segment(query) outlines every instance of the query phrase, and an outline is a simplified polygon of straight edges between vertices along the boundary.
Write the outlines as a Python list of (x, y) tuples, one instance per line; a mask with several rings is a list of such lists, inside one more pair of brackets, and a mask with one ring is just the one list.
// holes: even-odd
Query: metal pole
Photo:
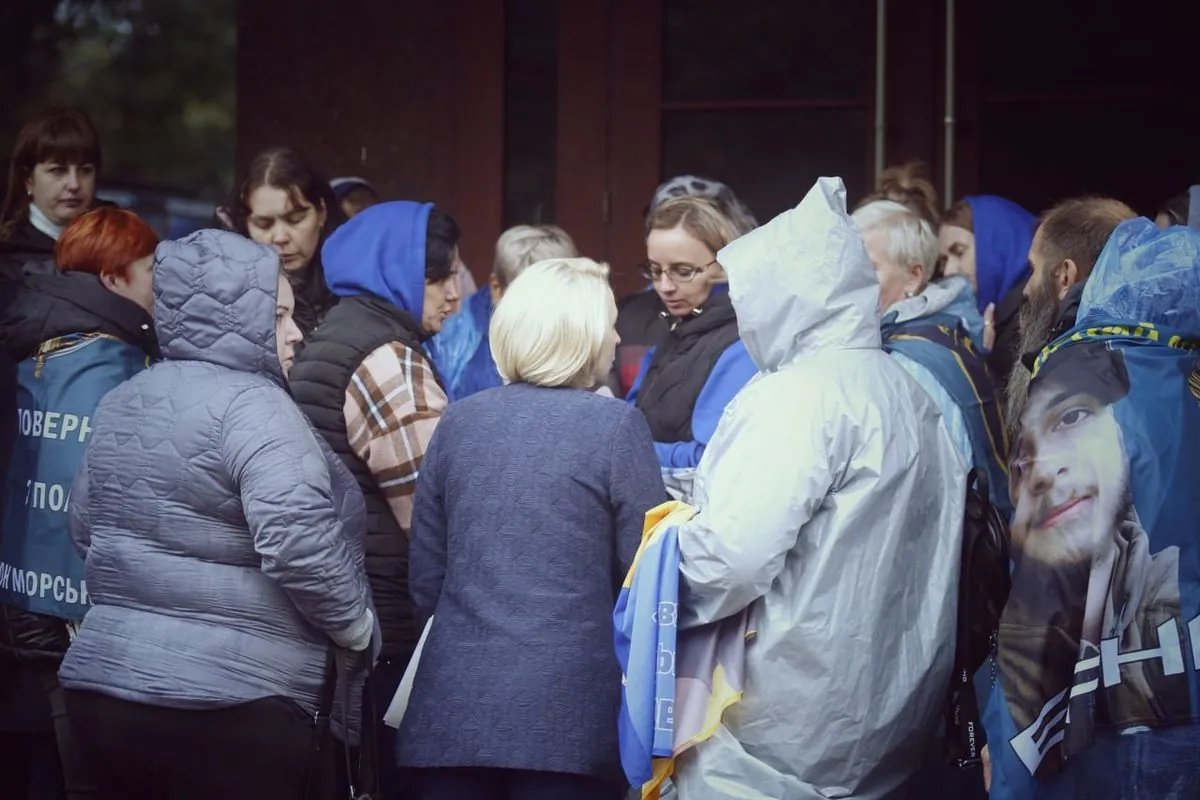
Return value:
[(877, 0), (876, 77), (874, 157), (874, 183), (878, 187), (885, 164), (886, 97), (886, 55), (887, 43), (886, 20), (886, 0)]
[(943, 194), (943, 203), (947, 208), (954, 203), (955, 131), (956, 122), (955, 115), (955, 0), (946, 0), (945, 91)]

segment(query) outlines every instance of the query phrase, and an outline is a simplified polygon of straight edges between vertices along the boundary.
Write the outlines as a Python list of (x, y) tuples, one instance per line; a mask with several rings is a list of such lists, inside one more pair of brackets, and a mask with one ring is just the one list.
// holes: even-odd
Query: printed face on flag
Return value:
[(1015, 512), (1011, 533), (1016, 558), (1030, 558), (1049, 566), (1088, 564), (1115, 548), (1114, 532), (1119, 515), (1129, 496), (1128, 461), (1124, 451), (1121, 431), (1111, 408), (1086, 391), (1075, 391), (1060, 384), (1048, 383), (1038, 387), (1031, 398), (1023, 419), (1023, 429), (1015, 445), (1010, 478)]
[(1000, 681), (1015, 734), (993, 752), (1018, 759), (1031, 776), (1047, 777), (1060, 771), (1067, 756), (1090, 748), (1101, 730), (1193, 720), (1191, 678), (1187, 652), (1200, 664), (1200, 638), (1187, 639), (1200, 633), (1200, 615), (1181, 601), (1181, 545), (1194, 549), (1194, 521), (1185, 478), (1200, 417), (1200, 405), (1179, 401), (1190, 394), (1182, 367), (1191, 356), (1163, 348), (1118, 348), (1094, 339), (1064, 347), (1047, 361), (1033, 382), (1010, 462), (1010, 495), (1015, 509), (1011, 527), (1013, 568), (1011, 592), (1001, 619), (997, 651)]

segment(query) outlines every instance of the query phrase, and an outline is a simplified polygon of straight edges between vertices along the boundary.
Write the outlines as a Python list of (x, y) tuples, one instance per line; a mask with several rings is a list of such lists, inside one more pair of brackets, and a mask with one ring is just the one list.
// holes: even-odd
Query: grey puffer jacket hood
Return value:
[[(92, 416), (89, 450), (68, 499), (72, 539), (86, 558), (87, 589), (94, 604), (64, 661), (59, 678), (66, 688), (89, 690), (148, 705), (182, 708), (217, 708), (269, 697), (288, 697), (310, 713), (316, 712), (329, 645), (361, 642), (371, 635), (370, 597), (363, 564), (364, 504), (354, 479), (315, 433), (290, 397), (275, 348), (275, 313), (279, 268), (276, 253), (230, 232), (201, 231), (183, 240), (161, 244), (155, 254), (156, 327), (164, 360), (108, 393)], [(362, 658), (342, 655), (333, 731), (356, 742), (363, 673), (350, 667)], [(341, 706), (350, 698), (350, 717), (343, 719)]]
[(280, 265), (275, 252), (231, 232), (201, 231), (185, 239), (161, 244), (156, 250), (154, 276), (156, 333), (165, 359), (202, 361), (236, 370), (264, 376), (282, 388), (287, 383), (278, 359), (275, 332), (275, 313)]

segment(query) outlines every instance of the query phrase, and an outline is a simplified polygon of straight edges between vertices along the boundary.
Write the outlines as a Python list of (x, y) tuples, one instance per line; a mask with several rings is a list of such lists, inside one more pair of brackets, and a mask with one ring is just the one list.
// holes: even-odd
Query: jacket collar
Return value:
[(366, 293), (343, 298), (342, 302), (355, 303), (374, 313), (384, 316), (400, 324), (413, 334), (422, 344), (433, 335), (428, 333), (412, 315), (387, 300), (371, 294)]
[(135, 303), (107, 289), (96, 276), (79, 272), (55, 273), (27, 278), (20, 313), (5, 321), (0, 333), (5, 349), (15, 357), (24, 357), (43, 341), (74, 333), (106, 333), (142, 350), (156, 360), (160, 355), (152, 316)]

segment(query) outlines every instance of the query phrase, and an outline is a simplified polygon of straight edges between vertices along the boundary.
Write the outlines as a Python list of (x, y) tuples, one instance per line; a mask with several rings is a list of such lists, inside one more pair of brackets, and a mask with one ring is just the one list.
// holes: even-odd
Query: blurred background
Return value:
[(928, 164), (944, 206), (976, 191), (1005, 195), (1035, 211), (1067, 196), (1096, 191), (1121, 197), (1145, 213), (1200, 179), (1200, 149), (1195, 146), (1193, 53), (1198, 3), (1145, 0), (1135, 7), (1106, 0), (650, 0), (239, 0), (5, 0), (0, 5), (0, 153), (6, 154), (23, 118), (48, 105), (80, 105), (96, 120), (104, 148), (103, 196), (135, 208), (168, 235), (179, 235), (230, 197), (239, 173), (259, 149), (275, 144), (294, 144), (330, 175), (361, 175), (386, 197), (434, 200), (451, 210), (464, 225), (466, 262), (483, 276), (498, 232), (516, 222), (556, 222), (568, 228), (586, 253), (612, 261), (617, 283), (637, 284), (632, 270), (642, 247), (642, 212), (659, 180), (686, 171), (731, 184), (762, 222), (796, 202), (818, 175), (841, 174), (853, 200), (871, 188), (880, 165), (920, 158)]
[(99, 196), (137, 211), (164, 235), (182, 235), (211, 219), (215, 202), (228, 196), (234, 181), (236, 137), (236, 0), (4, 0), (0, 7), (0, 130), (5, 176), (13, 141), (24, 119), (48, 106), (78, 106), (88, 111), (101, 136), (104, 160)]

